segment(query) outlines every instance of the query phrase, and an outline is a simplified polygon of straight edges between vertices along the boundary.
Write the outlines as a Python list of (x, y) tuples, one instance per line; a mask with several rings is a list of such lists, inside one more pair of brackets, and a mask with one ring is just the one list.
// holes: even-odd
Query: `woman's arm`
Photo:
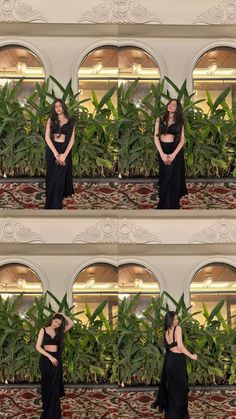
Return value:
[(183, 147), (185, 142), (184, 127), (184, 125), (182, 128), (180, 140), (176, 148), (173, 152), (174, 153), (169, 154), (168, 157), (171, 161), (172, 162), (175, 158), (179, 152)]
[(70, 140), (64, 153), (59, 155), (58, 160), (60, 163), (64, 163), (67, 157), (73, 146), (75, 138), (75, 126), (74, 126), (72, 134)]
[(46, 125), (45, 138), (45, 140), (48, 146), (52, 152), (55, 158), (57, 159), (59, 156), (59, 154), (56, 149), (51, 140), (50, 135), (50, 126), (51, 122), (50, 118), (49, 118)]
[(58, 363), (57, 359), (52, 356), (46, 351), (42, 348), (42, 344), (44, 335), (44, 329), (41, 329), (39, 332), (37, 341), (36, 346), (36, 350), (40, 353), (49, 358), (49, 359), (52, 363), (52, 364), (56, 366)]
[(65, 332), (66, 332), (72, 328), (73, 326), (74, 328), (74, 323), (72, 319), (64, 314), (65, 313), (59, 312), (61, 313), (57, 313), (60, 314), (64, 317), (66, 321)]
[(155, 145), (160, 155), (160, 156), (164, 163), (167, 163), (167, 156), (163, 151), (160, 143), (159, 136), (159, 132), (160, 118), (157, 118), (156, 120), (154, 134), (154, 139)]
[(193, 360), (197, 360), (197, 355), (195, 354), (191, 354), (185, 347), (182, 340), (182, 330), (180, 326), (177, 326), (176, 329), (176, 335), (177, 347), (179, 351), (180, 351), (187, 356)]

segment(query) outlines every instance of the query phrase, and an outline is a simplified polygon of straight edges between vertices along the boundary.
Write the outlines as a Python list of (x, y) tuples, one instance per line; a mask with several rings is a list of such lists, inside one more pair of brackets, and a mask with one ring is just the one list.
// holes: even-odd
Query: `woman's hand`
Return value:
[(168, 155), (163, 153), (161, 156), (161, 158), (164, 164), (167, 165), (169, 164), (168, 159)]
[(57, 163), (63, 166), (65, 166), (66, 162), (66, 158), (65, 154), (59, 154), (58, 158), (57, 159)]
[(191, 359), (196, 361), (198, 358), (197, 354), (192, 354)]
[(169, 154), (168, 156), (167, 154), (168, 164), (171, 164), (173, 161), (175, 157), (173, 154)]
[(48, 357), (51, 362), (54, 366), (57, 366), (58, 364), (58, 360), (52, 356), (51, 355)]

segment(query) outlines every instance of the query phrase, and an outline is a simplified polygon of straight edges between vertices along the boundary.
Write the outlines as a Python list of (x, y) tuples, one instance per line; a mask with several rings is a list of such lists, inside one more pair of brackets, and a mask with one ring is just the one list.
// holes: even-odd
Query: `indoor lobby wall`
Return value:
[(78, 71), (80, 64), (85, 56), (90, 52), (96, 48), (108, 45), (123, 46), (132, 46), (141, 48), (152, 56), (156, 62), (160, 70), (161, 79), (165, 76), (169, 77), (177, 86), (181, 86), (186, 78), (190, 92), (192, 87), (192, 72), (199, 57), (205, 52), (218, 46), (226, 46), (236, 48), (236, 40), (229, 38), (195, 38), (174, 37), (164, 38), (160, 36), (155, 37), (139, 37), (134, 32), (134, 36), (126, 37), (104, 36), (90, 37), (79, 36), (75, 37), (67, 36), (42, 36), (38, 37), (26, 36), (10, 36), (8, 37), (0, 36), (0, 47), (11, 45), (20, 45), (28, 48), (38, 55), (44, 65), (46, 77), (50, 75), (54, 76), (64, 87), (71, 78), (76, 92), (78, 88)]

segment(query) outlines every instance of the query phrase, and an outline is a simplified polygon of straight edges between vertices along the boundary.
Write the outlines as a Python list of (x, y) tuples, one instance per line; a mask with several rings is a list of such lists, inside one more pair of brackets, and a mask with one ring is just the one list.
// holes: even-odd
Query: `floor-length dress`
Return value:
[(64, 387), (62, 373), (62, 363), (60, 347), (61, 342), (59, 336), (57, 335), (53, 338), (44, 330), (43, 345), (57, 345), (57, 352), (53, 352), (47, 351), (51, 355), (59, 361), (56, 367), (51, 362), (46, 356), (42, 355), (40, 357), (39, 364), (41, 375), (41, 381), (42, 403), (43, 412), (40, 418), (43, 419), (61, 419), (62, 415), (61, 416), (60, 397), (65, 396)]
[[(178, 153), (175, 158), (170, 165), (166, 165), (158, 154), (159, 172), (159, 196), (158, 209), (180, 209), (180, 198), (187, 195), (187, 191), (185, 179), (185, 164), (184, 160), (183, 147)], [(175, 140), (172, 142), (164, 142), (160, 140), (160, 142), (162, 149), (165, 154), (172, 154), (179, 143)], [(171, 134), (175, 136), (177, 132), (177, 128), (176, 123), (172, 124), (164, 130), (163, 128), (163, 124), (161, 124), (160, 129), (160, 135), (164, 133), (167, 134)]]
[[(65, 197), (71, 196), (74, 193), (72, 177), (72, 161), (71, 150), (66, 159), (66, 164), (64, 165), (57, 164), (54, 155), (48, 145), (46, 147), (46, 198), (45, 209), (62, 209), (63, 199)], [(64, 153), (71, 138), (75, 123), (75, 119), (71, 118), (66, 123), (62, 125), (60, 129), (60, 133), (65, 135), (65, 142), (60, 142), (52, 140), (54, 146), (59, 154), (63, 154)], [(52, 127), (52, 133), (57, 135), (59, 127), (54, 126), (56, 127)]]
[(173, 342), (170, 344), (165, 340), (166, 351), (159, 390), (156, 405), (159, 407), (160, 411), (165, 411), (165, 419), (189, 419), (188, 406), (188, 394), (189, 390), (186, 363), (186, 358), (184, 354), (171, 351), (171, 348), (177, 346), (177, 342), (175, 340), (175, 329), (174, 327), (173, 336)]

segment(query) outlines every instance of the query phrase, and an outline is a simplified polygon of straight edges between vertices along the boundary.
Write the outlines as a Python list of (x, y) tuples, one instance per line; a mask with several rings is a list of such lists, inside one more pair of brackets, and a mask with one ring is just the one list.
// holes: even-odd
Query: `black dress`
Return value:
[[(165, 165), (160, 156), (158, 154), (159, 170), (159, 198), (158, 209), (180, 209), (180, 197), (187, 195), (187, 191), (185, 179), (185, 164), (184, 160), (183, 147), (178, 153), (173, 161), (170, 165)], [(174, 135), (174, 141), (170, 143), (161, 141), (160, 142), (162, 149), (165, 154), (172, 154), (176, 148), (178, 144), (177, 138), (181, 133), (179, 128), (176, 123), (171, 124), (168, 128), (161, 119), (160, 122), (160, 128), (159, 137), (163, 134), (170, 134)]]
[[(56, 163), (56, 160), (51, 150), (47, 144), (46, 149), (46, 198), (45, 209), (62, 209), (63, 198), (70, 196), (74, 193), (72, 178), (72, 163), (71, 150), (67, 157), (65, 166)], [(75, 125), (75, 121), (72, 117), (67, 122), (59, 128), (59, 126), (55, 125), (52, 126), (52, 134), (58, 134), (60, 129), (60, 133), (65, 135), (65, 142), (59, 142), (52, 140), (54, 146), (59, 154), (63, 154), (65, 151), (71, 138), (72, 133)]]
[(61, 345), (61, 341), (59, 335), (57, 335), (53, 338), (44, 330), (44, 336), (42, 345), (57, 345), (57, 352), (52, 352), (46, 351), (51, 355), (58, 360), (58, 365), (54, 366), (49, 359), (45, 356), (41, 354), (39, 362), (39, 366), (41, 374), (41, 380), (42, 402), (43, 412), (40, 419), (61, 419), (62, 415), (61, 416), (60, 397), (65, 396), (64, 387), (62, 373), (62, 363), (60, 347)]
[(184, 354), (172, 352), (170, 349), (178, 345), (175, 339), (175, 329), (174, 327), (173, 336), (173, 342), (169, 345), (165, 338), (165, 345), (166, 351), (159, 390), (156, 402), (155, 401), (156, 407), (158, 406), (160, 411), (165, 411), (164, 419), (189, 419), (188, 406), (188, 394), (189, 390), (186, 363), (186, 358)]

